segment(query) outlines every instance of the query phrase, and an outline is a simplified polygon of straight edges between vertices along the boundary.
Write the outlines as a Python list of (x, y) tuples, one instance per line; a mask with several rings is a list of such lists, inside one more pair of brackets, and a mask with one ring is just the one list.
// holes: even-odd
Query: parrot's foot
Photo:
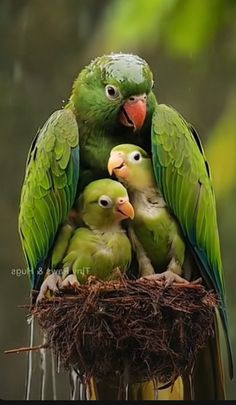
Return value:
[(202, 278), (200, 277), (198, 278), (193, 281), (191, 281), (191, 284), (198, 285), (198, 284), (202, 284)]
[(142, 245), (139, 241), (132, 227), (128, 227), (128, 234), (131, 241), (131, 243), (136, 254), (137, 259), (139, 268), (139, 275), (143, 277), (156, 274), (155, 273), (155, 271), (152, 265), (150, 260), (147, 255)]
[(48, 276), (47, 277), (43, 282), (40, 289), (39, 293), (37, 297), (36, 304), (41, 302), (44, 299), (46, 299), (47, 292), (50, 291), (54, 294), (59, 293), (59, 289), (61, 288), (61, 278), (58, 274), (54, 272)]
[(178, 260), (174, 257), (173, 256), (167, 268), (167, 271), (169, 271), (178, 275), (181, 275), (183, 271), (181, 266)]
[(151, 277), (155, 275), (155, 271), (153, 266), (152, 265), (150, 261), (147, 257), (142, 257), (139, 261), (139, 274), (143, 277), (141, 278), (147, 277)]
[(125, 273), (121, 271), (119, 267), (117, 267), (113, 269), (112, 274), (113, 272), (113, 277), (116, 279), (122, 279), (123, 277), (123, 273)]
[(78, 290), (78, 289), (80, 285), (79, 281), (78, 281), (76, 276), (74, 274), (70, 274), (63, 280), (61, 285), (61, 289), (71, 289)]
[(141, 278), (141, 280), (145, 279), (152, 280), (161, 281), (165, 281), (165, 286), (168, 286), (172, 284), (173, 283), (187, 284), (190, 282), (188, 281), (177, 274), (174, 273), (170, 270), (168, 270), (162, 273), (158, 273), (146, 276)]
[(96, 277), (97, 276), (91, 275), (89, 276), (88, 277), (87, 282), (89, 285), (97, 283), (97, 281), (98, 281)]

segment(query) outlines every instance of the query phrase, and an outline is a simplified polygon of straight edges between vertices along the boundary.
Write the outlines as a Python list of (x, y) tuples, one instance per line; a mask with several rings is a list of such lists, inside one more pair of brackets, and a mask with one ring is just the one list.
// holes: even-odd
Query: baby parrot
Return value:
[[(78, 217), (77, 221), (83, 224), (72, 232), (73, 228), (68, 222), (63, 226), (56, 241), (54, 250), (52, 253), (52, 259), (54, 266), (58, 267), (61, 262), (62, 266), (62, 277), (64, 281), (58, 283), (61, 288), (70, 287), (75, 288), (81, 283), (85, 283), (91, 275), (99, 279), (104, 280), (110, 280), (116, 278), (120, 273), (127, 270), (131, 261), (131, 245), (125, 231), (121, 226), (121, 221), (128, 218), (134, 219), (134, 211), (132, 206), (129, 201), (127, 191), (123, 185), (116, 181), (109, 179), (101, 179), (93, 182), (86, 186), (77, 203)], [(38, 298), (39, 301), (43, 298), (46, 292), (47, 283), (47, 279), (43, 283)]]
[(185, 249), (185, 244), (181, 230), (176, 220), (170, 213), (158, 187), (154, 175), (153, 168), (151, 159), (143, 149), (135, 145), (129, 144), (123, 144), (117, 146), (112, 149), (108, 163), (108, 170), (111, 176), (113, 171), (118, 180), (122, 182), (128, 190), (131, 201), (135, 211), (135, 216), (134, 220), (129, 228), (129, 235), (138, 260), (140, 276), (144, 276), (147, 278), (162, 278), (169, 282), (187, 282), (184, 278), (180, 277), (182, 274), (182, 266), (184, 261)]
[[(126, 189), (119, 183), (113, 180), (107, 179), (102, 179), (92, 182), (86, 186), (78, 202), (78, 211), (85, 226), (76, 229), (71, 239), (65, 256), (63, 260), (63, 276), (64, 280), (63, 285), (82, 283), (86, 282), (89, 276), (94, 276), (103, 280), (109, 280), (117, 278), (117, 268), (122, 272), (127, 270), (131, 261), (131, 245), (125, 231), (121, 226), (121, 221), (128, 218), (134, 219), (134, 211), (129, 199)], [(71, 272), (74, 274), (65, 278), (66, 274)]]

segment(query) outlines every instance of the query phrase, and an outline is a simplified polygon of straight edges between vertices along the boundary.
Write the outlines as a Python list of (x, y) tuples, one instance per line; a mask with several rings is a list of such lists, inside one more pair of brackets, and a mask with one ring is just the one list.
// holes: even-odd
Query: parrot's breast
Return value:
[(147, 255), (151, 261), (157, 272), (165, 270), (169, 262), (171, 255), (171, 241), (173, 237), (173, 221), (169, 213), (164, 200), (155, 189), (153, 189), (146, 191), (133, 193), (131, 200), (135, 212), (135, 216), (132, 222), (132, 226)]
[(131, 259), (131, 248), (129, 240), (125, 232), (122, 230), (121, 232), (111, 233), (107, 232), (104, 236), (105, 241), (104, 241), (111, 251), (111, 252), (115, 266), (121, 266), (121, 265), (126, 268)]
[(99, 241), (96, 247), (96, 251), (94, 255), (94, 263), (93, 267), (97, 277), (105, 280), (112, 279), (116, 277), (116, 269), (119, 268), (122, 272), (126, 271), (128, 267), (131, 260), (131, 246), (128, 238), (124, 230), (119, 232), (106, 232), (100, 234)]
[(166, 204), (162, 196), (160, 196), (154, 188), (152, 188), (142, 191), (136, 191), (133, 193), (131, 193), (131, 201), (134, 206), (135, 210), (135, 216), (143, 216), (146, 220), (148, 216), (150, 218), (154, 218), (153, 219), (163, 214), (163, 210), (166, 206)]

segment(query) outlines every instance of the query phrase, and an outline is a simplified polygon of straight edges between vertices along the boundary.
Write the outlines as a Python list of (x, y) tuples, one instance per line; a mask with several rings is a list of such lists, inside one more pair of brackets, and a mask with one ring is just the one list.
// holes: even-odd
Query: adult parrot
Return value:
[(131, 201), (135, 211), (135, 219), (129, 227), (129, 232), (133, 247), (136, 253), (139, 269), (139, 275), (146, 278), (163, 279), (167, 282), (187, 282), (185, 278), (181, 277), (183, 270), (183, 265), (185, 253), (185, 242), (180, 228), (175, 218), (169, 211), (157, 185), (154, 175), (151, 159), (145, 151), (136, 145), (128, 144), (124, 144), (116, 146), (112, 149), (108, 163), (108, 170), (110, 174), (114, 173), (118, 180), (122, 182), (128, 190)]
[[(52, 114), (34, 140), (30, 150), (21, 197), (19, 223), (21, 238), (29, 270), (32, 288), (39, 290), (48, 266), (50, 269), (51, 253), (56, 237), (78, 194), (89, 181), (108, 176), (106, 167), (110, 152), (114, 146), (124, 143), (134, 143), (146, 150), (152, 157), (154, 173), (161, 192), (170, 211), (176, 217), (185, 239), (189, 254), (192, 274), (201, 273), (206, 285), (216, 291), (221, 299), (220, 317), (225, 331), (226, 340), (229, 347), (223, 275), (216, 215), (215, 199), (208, 165), (199, 139), (194, 129), (172, 108), (158, 104), (153, 91), (153, 76), (148, 64), (140, 57), (129, 54), (118, 53), (98, 57), (82, 70), (75, 81), (69, 101), (65, 108)], [(217, 317), (216, 320), (216, 336), (209, 343), (209, 347), (199, 358), (195, 370), (194, 380), (199, 382), (199, 388), (194, 384), (194, 398), (203, 397), (213, 399), (223, 397), (222, 369), (218, 354)], [(230, 375), (232, 376), (232, 358), (229, 350)]]

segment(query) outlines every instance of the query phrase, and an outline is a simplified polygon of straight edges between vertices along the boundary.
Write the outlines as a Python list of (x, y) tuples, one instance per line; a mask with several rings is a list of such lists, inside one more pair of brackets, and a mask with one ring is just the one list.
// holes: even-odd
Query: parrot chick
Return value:
[(77, 205), (79, 214), (85, 226), (80, 227), (75, 230), (71, 239), (65, 256), (63, 260), (62, 288), (71, 287), (76, 288), (80, 283), (84, 283), (90, 278), (94, 276), (100, 279), (105, 280), (115, 279), (119, 273), (117, 270), (126, 271), (130, 265), (131, 259), (131, 245), (129, 239), (120, 223), (125, 219), (134, 217), (134, 210), (129, 200), (127, 191), (123, 185), (116, 181), (109, 179), (103, 179), (92, 182), (86, 186), (81, 196), (79, 197)]
[(134, 210), (129, 201), (127, 191), (123, 185), (116, 181), (109, 179), (102, 179), (90, 183), (81, 194), (73, 211), (73, 222), (69, 214), (68, 219), (61, 228), (54, 245), (51, 262), (53, 270), (62, 266), (62, 278), (56, 270), (46, 277), (42, 284), (38, 295), (37, 302), (39, 302), (46, 297), (48, 290), (58, 294), (60, 289), (67, 288), (77, 288), (80, 283), (84, 283), (90, 278), (97, 277), (104, 280), (114, 279), (120, 276), (121, 272), (127, 270), (131, 261), (131, 245), (124, 229), (122, 229), (120, 224), (122, 220), (129, 218), (133, 219), (134, 215)]
[(135, 145), (129, 144), (123, 144), (117, 146), (112, 149), (108, 163), (108, 170), (110, 174), (114, 173), (119, 181), (123, 183), (128, 189), (130, 200), (134, 208), (135, 216), (133, 223), (129, 228), (129, 236), (139, 264), (139, 273), (141, 277), (165, 280), (167, 285), (173, 282), (186, 283), (188, 281), (181, 277), (185, 253), (185, 243), (179, 225), (169, 211), (165, 202), (156, 184), (151, 160), (147, 153), (141, 148)]

